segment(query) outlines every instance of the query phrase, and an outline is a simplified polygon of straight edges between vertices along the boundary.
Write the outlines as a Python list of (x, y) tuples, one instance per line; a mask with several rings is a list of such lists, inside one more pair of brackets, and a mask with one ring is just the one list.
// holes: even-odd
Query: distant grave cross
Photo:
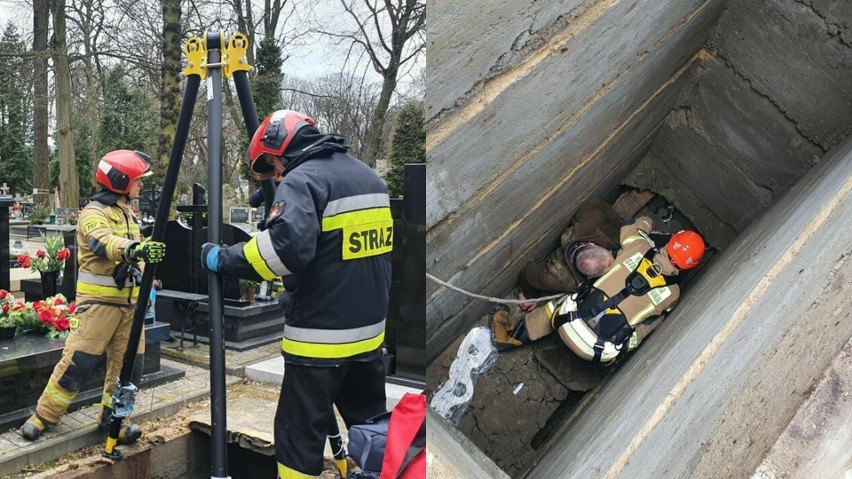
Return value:
[(7, 196), (9, 193), (10, 188), (8, 186), (5, 181), (2, 186), (1, 188), (0, 186), (0, 195)]

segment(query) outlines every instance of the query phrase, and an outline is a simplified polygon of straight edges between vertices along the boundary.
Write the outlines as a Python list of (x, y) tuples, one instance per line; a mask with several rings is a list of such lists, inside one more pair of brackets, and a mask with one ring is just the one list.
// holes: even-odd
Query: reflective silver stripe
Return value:
[(265, 230), (259, 234), (256, 238), (259, 253), (264, 260), (271, 271), (279, 276), (283, 276), (293, 274), (282, 262), (274, 250), (269, 230)]
[(340, 213), (370, 208), (383, 207), (389, 207), (389, 198), (387, 194), (381, 193), (376, 193), (372, 194), (366, 194), (351, 196), (331, 201), (327, 205), (323, 213), (323, 217), (327, 217), (334, 216)]
[[(101, 286), (107, 286), (116, 287), (116, 284), (112, 276), (98, 275), (86, 272), (80, 271), (79, 270), (77, 280), (84, 283)], [(132, 278), (128, 276), (125, 282), (125, 286), (133, 286)]]
[(384, 331), (386, 319), (384, 319), (378, 323), (364, 327), (349, 329), (338, 330), (303, 328), (290, 326), (285, 324), (284, 331), (284, 337), (290, 340), (309, 343), (330, 344), (338, 344), (355, 342), (376, 337)]

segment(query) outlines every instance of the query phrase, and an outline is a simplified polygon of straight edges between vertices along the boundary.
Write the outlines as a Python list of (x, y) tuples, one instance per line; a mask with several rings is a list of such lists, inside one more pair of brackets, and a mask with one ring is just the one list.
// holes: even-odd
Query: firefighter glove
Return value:
[(221, 247), (210, 242), (202, 244), (201, 257), (201, 263), (203, 268), (213, 272), (218, 272), (218, 259)]
[(150, 264), (161, 262), (165, 255), (166, 246), (165, 243), (147, 240), (132, 246), (127, 257), (133, 262), (141, 261)]

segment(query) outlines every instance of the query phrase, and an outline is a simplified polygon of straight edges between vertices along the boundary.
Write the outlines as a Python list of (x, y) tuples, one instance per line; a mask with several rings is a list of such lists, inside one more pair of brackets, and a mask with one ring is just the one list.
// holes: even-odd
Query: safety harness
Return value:
[(624, 288), (610, 297), (594, 286), (595, 280), (586, 280), (575, 295), (565, 297), (551, 312), (551, 322), (554, 330), (559, 330), (563, 338), (574, 351), (582, 356), (590, 356), (593, 362), (599, 364), (609, 364), (620, 359), (629, 349), (629, 343), (635, 327), (618, 306), (630, 296), (649, 296), (649, 300), (656, 304), (662, 296), (665, 287), (677, 283), (678, 276), (663, 274), (659, 265), (654, 264), (653, 259), (659, 252), (649, 240), (649, 248), (638, 262), (633, 262), (631, 272), (626, 278)]

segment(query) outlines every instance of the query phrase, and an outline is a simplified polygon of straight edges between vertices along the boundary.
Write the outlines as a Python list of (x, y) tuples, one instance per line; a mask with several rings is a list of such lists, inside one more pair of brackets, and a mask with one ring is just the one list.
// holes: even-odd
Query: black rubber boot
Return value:
[(40, 437), (45, 429), (51, 425), (43, 421), (34, 414), (20, 427), (20, 434), (26, 439), (30, 441), (34, 441)]

